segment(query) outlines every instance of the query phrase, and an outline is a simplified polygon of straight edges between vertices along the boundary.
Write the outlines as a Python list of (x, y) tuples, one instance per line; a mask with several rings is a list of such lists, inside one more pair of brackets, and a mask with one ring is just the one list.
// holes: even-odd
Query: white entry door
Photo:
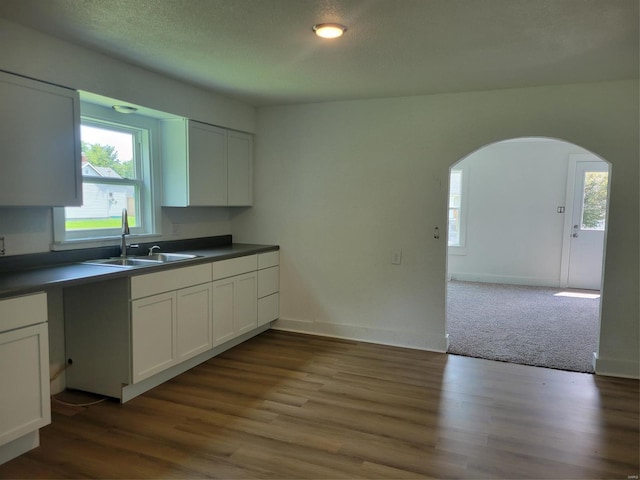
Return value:
[(575, 176), (571, 228), (568, 280), (568, 287), (597, 290), (601, 289), (604, 243), (608, 195), (609, 165), (604, 161), (576, 161), (575, 166)]

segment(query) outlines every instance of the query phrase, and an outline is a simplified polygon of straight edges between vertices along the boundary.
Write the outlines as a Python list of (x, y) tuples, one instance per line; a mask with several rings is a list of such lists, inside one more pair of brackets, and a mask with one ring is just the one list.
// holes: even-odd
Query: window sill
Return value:
[[(111, 236), (107, 237), (99, 237), (88, 239), (77, 239), (55, 242), (50, 245), (50, 251), (62, 251), (86, 248), (94, 248), (120, 245), (121, 237), (119, 236)], [(137, 243), (138, 241), (145, 241), (159, 239), (163, 236), (157, 232), (152, 234), (147, 234), (127, 235), (127, 243)]]
[(464, 247), (448, 246), (448, 254), (451, 255), (467, 255), (467, 249), (468, 248)]

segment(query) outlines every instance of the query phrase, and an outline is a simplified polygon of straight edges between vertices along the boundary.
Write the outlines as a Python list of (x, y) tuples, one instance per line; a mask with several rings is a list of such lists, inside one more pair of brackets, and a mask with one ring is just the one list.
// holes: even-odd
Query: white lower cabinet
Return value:
[(46, 293), (37, 294), (0, 300), (0, 376), (0, 454), (0, 464), (13, 458), (38, 445), (38, 429), (51, 423), (49, 381), (49, 355)]
[(213, 282), (213, 308), (212, 312), (214, 339), (214, 347), (234, 338), (235, 334), (234, 319), (234, 280), (232, 277)]
[(133, 383), (139, 382), (176, 364), (177, 358), (176, 338), (177, 334), (177, 319), (176, 292), (170, 292), (133, 301), (131, 309), (132, 353), (132, 379)]
[[(124, 402), (184, 371), (265, 329), (261, 327), (278, 317), (278, 281), (277, 252), (269, 252), (266, 257), (254, 254), (230, 259), (76, 286), (65, 289), (65, 347), (70, 367), (66, 371), (67, 387), (119, 398)], [(259, 299), (260, 278), (264, 297)], [(259, 270), (259, 258), (264, 268)]]
[(213, 308), (214, 346), (217, 346), (257, 327), (257, 278), (256, 271), (218, 280), (213, 283)]
[(184, 361), (212, 348), (213, 344), (212, 311), (212, 287), (211, 283), (190, 287), (176, 291), (177, 309), (177, 352), (178, 362)]
[(131, 301), (132, 359), (132, 382), (136, 383), (211, 348), (212, 339), (211, 328), (211, 269), (209, 265), (194, 266), (133, 277), (131, 281), (132, 297), (148, 295)]
[(252, 272), (235, 277), (234, 292), (234, 323), (237, 336), (257, 328), (257, 274)]

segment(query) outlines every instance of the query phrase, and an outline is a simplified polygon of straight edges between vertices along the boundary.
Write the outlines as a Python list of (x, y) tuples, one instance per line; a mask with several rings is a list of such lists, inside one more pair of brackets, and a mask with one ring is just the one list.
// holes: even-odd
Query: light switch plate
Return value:
[(391, 263), (395, 265), (399, 265), (401, 264), (402, 252), (401, 250), (395, 250), (392, 252), (392, 256)]

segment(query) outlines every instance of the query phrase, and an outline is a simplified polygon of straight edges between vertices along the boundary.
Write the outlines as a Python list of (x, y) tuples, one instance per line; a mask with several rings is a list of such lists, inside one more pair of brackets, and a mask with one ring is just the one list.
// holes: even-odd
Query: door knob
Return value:
[(572, 236), (574, 238), (578, 238), (578, 234), (577, 233), (573, 233)]

